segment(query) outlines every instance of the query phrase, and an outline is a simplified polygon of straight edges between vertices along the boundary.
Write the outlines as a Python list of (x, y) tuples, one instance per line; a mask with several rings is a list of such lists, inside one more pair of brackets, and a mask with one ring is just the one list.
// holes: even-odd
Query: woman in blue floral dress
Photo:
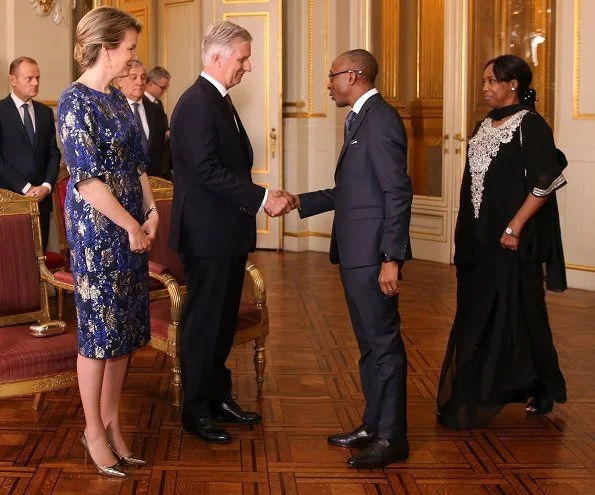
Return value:
[(141, 25), (133, 17), (115, 8), (101, 7), (86, 14), (77, 26), (75, 57), (84, 72), (61, 96), (58, 109), (59, 132), (64, 146), (66, 164), (70, 174), (65, 207), (68, 240), (71, 248), (71, 265), (75, 281), (75, 301), (78, 322), (79, 356), (77, 365), (79, 386), (87, 426), (80, 440), (101, 474), (124, 478), (121, 465), (144, 465), (144, 461), (134, 458), (122, 436), (119, 417), (120, 395), (128, 367), (130, 354), (150, 340), (148, 297), (148, 251), (157, 231), (158, 217), (146, 171), (146, 158), (143, 152), (138, 127), (125, 97), (109, 84), (114, 78), (128, 75)]

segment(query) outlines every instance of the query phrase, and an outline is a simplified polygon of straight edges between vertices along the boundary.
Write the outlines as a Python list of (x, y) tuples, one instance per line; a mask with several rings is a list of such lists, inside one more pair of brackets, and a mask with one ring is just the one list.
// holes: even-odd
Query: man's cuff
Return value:
[(43, 184), (41, 185), (47, 188), (48, 188), (48, 189), (51, 194), (52, 190), (52, 186), (47, 182), (41, 183)]
[(265, 191), (264, 196), (258, 211), (260, 212), (261, 211), (264, 209), (264, 206), (268, 198), (269, 190), (265, 188)]
[(31, 183), (27, 183), (23, 188), (21, 192), (22, 192), (23, 195), (26, 195), (29, 190), (32, 186)]

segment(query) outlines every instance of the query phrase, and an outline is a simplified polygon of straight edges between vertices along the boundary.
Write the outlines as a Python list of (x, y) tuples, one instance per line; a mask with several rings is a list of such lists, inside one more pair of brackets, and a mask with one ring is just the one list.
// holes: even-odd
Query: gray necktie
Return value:
[(141, 137), (141, 142), (143, 150), (146, 153), (148, 149), (148, 143), (147, 139), (142, 122), (139, 111), (139, 103), (134, 101), (133, 105), (134, 111), (134, 115), (140, 131)]
[(352, 124), (355, 119), (357, 115), (357, 113), (353, 111), (350, 111), (346, 119), (345, 124), (345, 128), (344, 132), (345, 136), (348, 134)]
[(29, 107), (28, 103), (23, 103), (22, 107), (24, 111), (24, 126), (30, 142), (33, 146), (35, 137), (35, 133), (32, 120), (29, 111)]

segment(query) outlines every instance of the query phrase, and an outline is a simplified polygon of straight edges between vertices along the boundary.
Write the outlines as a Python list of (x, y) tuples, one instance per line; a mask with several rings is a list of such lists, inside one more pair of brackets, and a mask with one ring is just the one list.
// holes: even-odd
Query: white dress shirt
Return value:
[[(202, 71), (200, 75), (201, 76), (206, 79), (212, 84), (213, 84), (223, 97), (224, 97), (228, 94), (228, 90), (218, 81), (208, 74), (206, 72)], [(268, 198), (269, 191), (268, 188), (265, 188), (265, 193), (261, 204), (259, 210), (260, 212), (263, 208)], [(236, 120), (236, 126), (239, 132), (239, 126)], [(234, 116), (234, 122), (235, 120), (235, 114)]]
[(157, 100), (154, 96), (147, 92), (145, 92), (144, 95), (146, 97), (153, 103), (155, 103)]
[(375, 88), (373, 88), (368, 91), (358, 98), (354, 104), (351, 110), (357, 114), (361, 109), (366, 101), (372, 96), (378, 93), (378, 90)]
[[(32, 98), (27, 101), (22, 100), (11, 91), (11, 97), (19, 113), (20, 118), (24, 126), (24, 111), (23, 104), (26, 103), (28, 104), (28, 110), (32, 121), (34, 132), (36, 132), (36, 125), (34, 107)], [(26, 194), (32, 186), (29, 182), (22, 189), (22, 194)], [(51, 192), (53, 187), (49, 183), (45, 182), (41, 185), (45, 187)]]
[(138, 103), (138, 109), (141, 121), (145, 135), (148, 141), (150, 134), (146, 113), (143, 103), (142, 98), (137, 102), (134, 101), (127, 98), (128, 103), (134, 116), (134, 103)]

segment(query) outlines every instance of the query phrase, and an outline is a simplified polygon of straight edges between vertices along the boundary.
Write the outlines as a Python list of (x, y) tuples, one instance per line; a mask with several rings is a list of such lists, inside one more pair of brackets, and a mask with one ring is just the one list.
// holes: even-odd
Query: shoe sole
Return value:
[(232, 424), (243, 425), (249, 425), (258, 424), (262, 422), (262, 419), (260, 419), (249, 421), (239, 421), (227, 418), (221, 417), (215, 417), (214, 420), (220, 423)]
[(384, 468), (390, 465), (390, 464), (397, 463), (406, 462), (409, 457), (410, 456), (406, 456), (406, 457), (394, 459), (389, 462), (381, 464), (375, 465), (356, 465), (347, 463), (347, 466), (354, 469), (379, 469)]
[(372, 444), (373, 440), (361, 442), (357, 442), (349, 444), (345, 444), (337, 442), (332, 441), (327, 439), (327, 444), (343, 448), (362, 448), (368, 446), (371, 442)]
[(213, 443), (224, 444), (229, 443), (233, 440), (232, 439), (231, 437), (227, 439), (220, 440), (216, 439), (208, 439), (202, 436), (200, 436), (200, 433), (194, 430), (182, 427), (183, 432), (190, 434), (203, 441), (209, 443)]

